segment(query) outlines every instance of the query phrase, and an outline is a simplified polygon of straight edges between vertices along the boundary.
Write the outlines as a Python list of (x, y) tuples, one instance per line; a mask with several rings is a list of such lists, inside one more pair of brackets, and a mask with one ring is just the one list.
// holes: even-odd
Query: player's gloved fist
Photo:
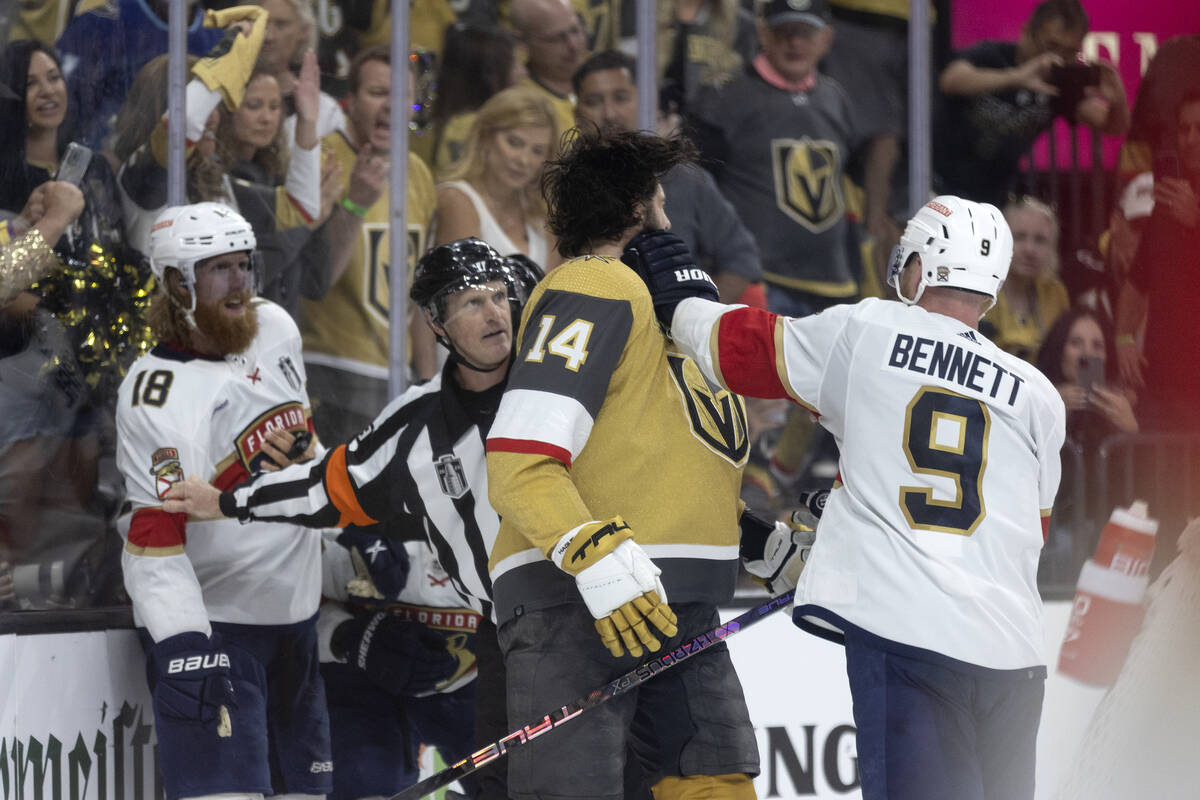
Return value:
[(792, 512), (791, 519), (792, 523), (797, 526), (815, 529), (823, 513), (831, 492), (827, 487), (820, 489), (801, 491), (798, 497), (799, 507)]
[(808, 559), (816, 534), (806, 526), (796, 523), (768, 522), (759, 518), (748, 510), (743, 513), (740, 521), (741, 535), (740, 552), (744, 568), (762, 584), (773, 597), (795, 588)]
[(228, 708), (236, 706), (234, 688), (230, 678), (231, 664), (227, 652), (222, 648), (218, 634), (214, 633), (211, 637), (199, 632), (185, 632), (167, 638), (153, 645), (152, 656), (157, 676), (154, 697), (157, 709), (164, 714), (177, 719), (206, 723), (216, 719), (228, 725)]
[(677, 236), (666, 230), (657, 230), (639, 234), (630, 241), (622, 255), (622, 261), (636, 271), (646, 284), (652, 297), (656, 315), (663, 325), (669, 329), (675, 309), (679, 302), (690, 297), (698, 297), (714, 301), (719, 299), (718, 289), (711, 277), (699, 266), (683, 241)]
[(331, 641), (331, 654), (363, 671), (376, 686), (395, 696), (428, 694), (458, 670), (458, 659), (448, 650), (443, 636), (421, 624), (402, 619), (385, 611), (368, 615), (361, 615), (341, 623), (334, 631)]
[[(359, 557), (368, 574), (369, 581), (378, 591), (372, 595), (369, 586), (356, 591), (352, 580), (351, 594), (361, 597), (370, 597), (374, 599), (395, 598), (405, 586), (410, 570), (410, 560), (402, 542), (379, 534), (374, 527), (366, 528), (347, 526), (335, 541)], [(355, 567), (360, 566), (356, 560)]]
[(652, 651), (660, 650), (661, 643), (650, 626), (668, 638), (677, 633), (676, 616), (667, 603), (667, 595), (659, 577), (662, 572), (634, 541), (629, 527), (620, 516), (604, 522), (589, 522), (564, 535), (550, 553), (551, 559), (563, 570), (574, 576), (582, 598), (596, 621), (595, 626), (603, 642), (615, 658), (627, 652), (636, 658), (644, 654), (643, 645)]

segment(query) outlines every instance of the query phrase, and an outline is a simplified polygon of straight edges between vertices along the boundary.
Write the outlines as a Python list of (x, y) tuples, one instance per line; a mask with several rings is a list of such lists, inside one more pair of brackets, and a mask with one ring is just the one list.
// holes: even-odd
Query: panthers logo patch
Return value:
[(172, 486), (184, 478), (177, 448), (166, 447), (156, 450), (151, 457), (152, 464), (149, 471), (155, 478), (155, 490), (158, 497), (163, 500)]

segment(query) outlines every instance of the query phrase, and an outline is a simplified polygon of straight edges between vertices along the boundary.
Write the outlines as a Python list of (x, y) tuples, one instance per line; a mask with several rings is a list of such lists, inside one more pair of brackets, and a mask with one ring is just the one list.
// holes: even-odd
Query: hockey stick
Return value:
[(585, 696), (552, 711), (539, 720), (516, 730), (501, 739), (486, 746), (460, 761), (392, 796), (386, 800), (418, 800), (502, 757), (512, 750), (562, 725), (586, 711), (651, 679), (659, 673), (723, 640), (792, 602), (794, 591), (789, 591), (779, 596), (681, 644), (677, 648), (633, 669)]

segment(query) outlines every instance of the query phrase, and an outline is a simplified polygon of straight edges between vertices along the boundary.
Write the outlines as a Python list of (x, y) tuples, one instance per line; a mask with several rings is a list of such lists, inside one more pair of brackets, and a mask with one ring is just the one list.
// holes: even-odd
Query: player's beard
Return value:
[[(223, 355), (244, 352), (258, 333), (257, 309), (250, 302), (253, 295), (250, 291), (232, 292), (217, 303), (199, 303), (194, 313), (197, 328), (208, 338), (218, 352)], [(241, 298), (245, 312), (238, 318), (231, 318), (224, 313), (223, 307), (226, 302)]]

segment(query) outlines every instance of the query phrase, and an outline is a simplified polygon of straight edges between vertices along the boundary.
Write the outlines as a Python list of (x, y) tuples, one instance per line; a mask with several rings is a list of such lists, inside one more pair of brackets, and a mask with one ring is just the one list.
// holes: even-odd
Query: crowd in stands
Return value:
[[(48, 0), (24, 4), (0, 17), (0, 201), (4, 303), (0, 313), (0, 607), (45, 608), (122, 602), (112, 526), (122, 502), (112, 458), (115, 389), (129, 363), (152, 345), (145, 319), (150, 226), (167, 199), (167, 3), (163, 0)], [(1191, 402), (1200, 390), (1200, 350), (1189, 346), (1194, 229), (1200, 222), (1200, 94), (1194, 41), (1167, 42), (1151, 65), (1133, 113), (1114, 66), (1079, 55), (1090, 21), (1080, 0), (1038, 2), (1016, 42), (981, 41), (938, 64), (934, 133), (935, 190), (997, 204), (1010, 222), (1016, 246), (1008, 280), (983, 330), (1004, 349), (1040, 366), (1061, 389), (1076, 442), (1092, 453), (1109, 433), (1198, 429)], [(745, 302), (796, 317), (869, 295), (886, 296), (887, 257), (910, 210), (904, 197), (907, 2), (673, 0), (656, 4), (659, 133), (687, 135), (698, 145), (705, 169), (681, 168), (664, 177), (668, 217), (730, 302)], [(321, 3), (332, 24), (319, 25), (312, 0), (189, 1), (186, 198), (227, 202), (251, 222), (258, 240), (257, 291), (283, 306), (300, 325), (317, 434), (333, 445), (365, 426), (386, 402), (389, 310), (390, 13), (388, 3)], [(577, 124), (612, 132), (637, 128), (635, 4), (559, 0), (455, 3), (419, 0), (412, 7), (412, 93), (407, 214), (410, 259), (438, 244), (473, 235), (549, 270), (560, 261), (546, 218), (539, 177)], [(1113, 137), (1132, 131), (1111, 192), (1110, 230), (1092, 246), (1108, 265), (1102, 290), (1074, 297), (1063, 280), (1058, 210), (1037, 197), (1014, 195), (1022, 156), (1060, 118)], [(747, 492), (779, 512), (805, 484), (830, 480), (831, 449), (801, 410), (753, 404), (755, 446)], [(433, 335), (415, 314), (408, 320), (410, 380), (428, 380), (441, 366)], [(66, 577), (26, 596), (16, 596), (2, 576), (27, 564), (56, 564)], [(84, 201), (55, 179), (79, 153), (73, 142), (92, 151), (71, 180)]]

